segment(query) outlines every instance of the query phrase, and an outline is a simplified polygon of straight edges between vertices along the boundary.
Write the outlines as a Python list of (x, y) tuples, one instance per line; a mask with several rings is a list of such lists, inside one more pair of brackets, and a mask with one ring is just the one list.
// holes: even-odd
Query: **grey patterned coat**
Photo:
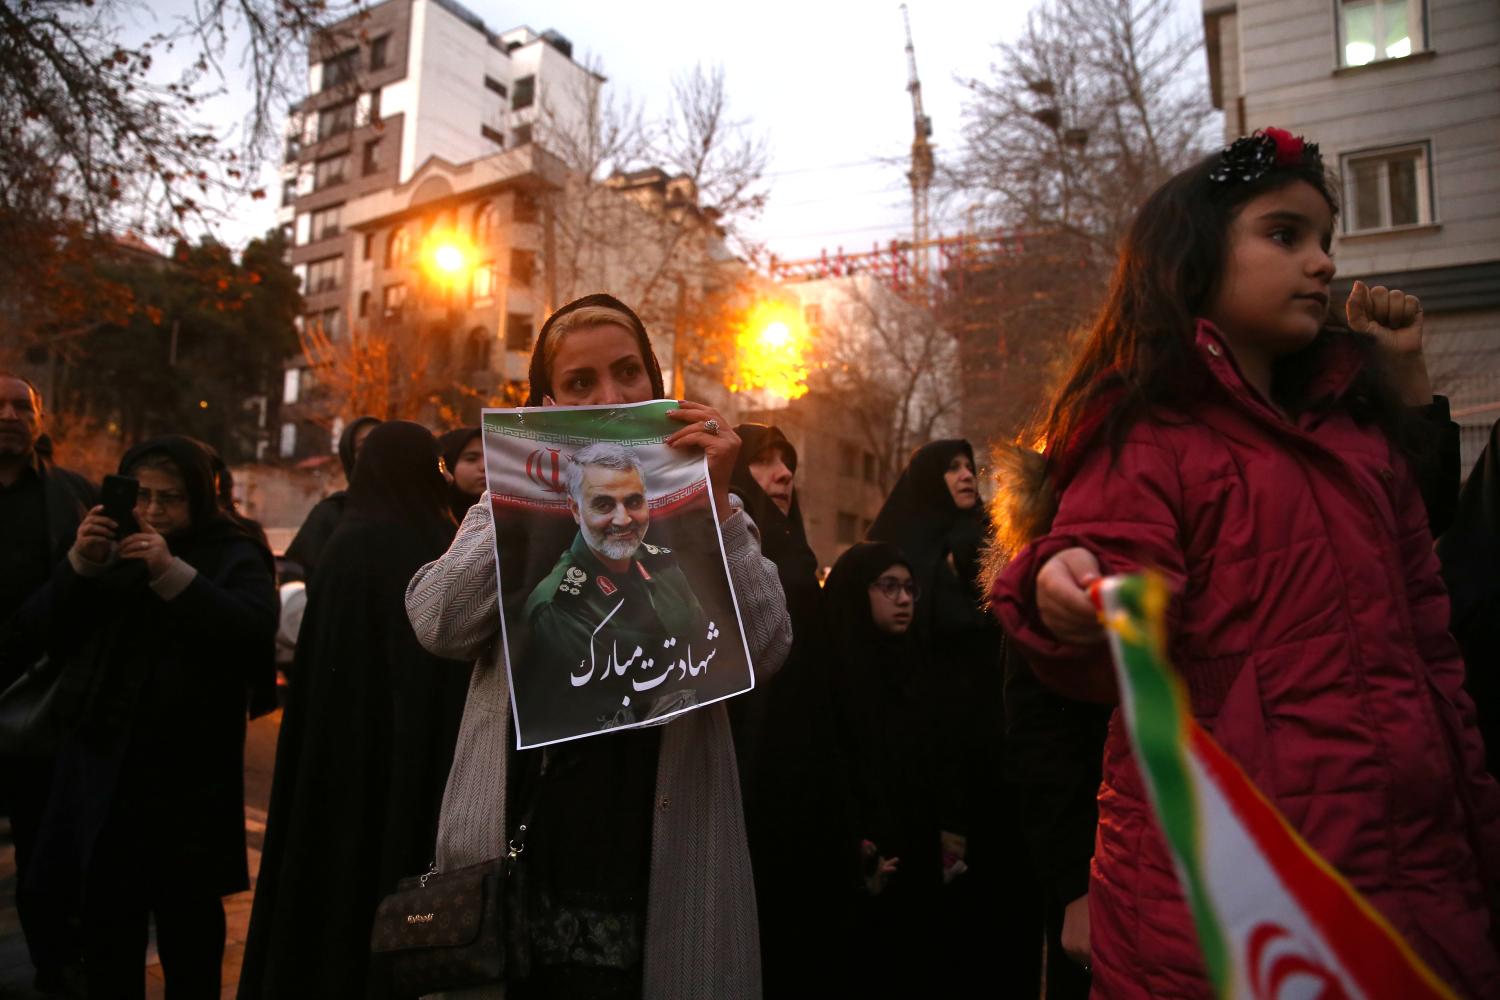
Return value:
[[(756, 1000), (762, 995), (757, 914), (735, 756), (723, 702), (678, 717), (663, 726), (657, 775), (643, 976), (646, 1000)], [(417, 572), (406, 590), (407, 612), (421, 645), (441, 657), (475, 660), (459, 737), (441, 809), (435, 860), (444, 871), (502, 855), (506, 828), (506, 746), (510, 705), (507, 677), (498, 640), (500, 630), (490, 496), (486, 492), (465, 518), (449, 551)], [(747, 514), (738, 510), (721, 527), (730, 573), (759, 683), (781, 666), (791, 646), (791, 627), (775, 565), (761, 555), (758, 532)], [(464, 991), (464, 1000), (505, 997), (501, 988)]]

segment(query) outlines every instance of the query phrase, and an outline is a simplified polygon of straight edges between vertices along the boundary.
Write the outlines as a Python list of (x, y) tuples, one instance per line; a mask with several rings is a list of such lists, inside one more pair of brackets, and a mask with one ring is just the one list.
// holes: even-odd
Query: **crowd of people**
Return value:
[[(705, 455), (727, 564), (757, 680), (754, 691), (652, 725), (517, 751), (497, 594), (497, 559), (479, 430), (359, 418), (338, 442), (350, 487), (318, 503), (285, 554), (305, 576), (308, 598), (286, 687), (267, 828), (238, 991), (240, 998), (396, 996), (369, 943), (377, 906), (404, 876), (449, 872), (501, 857), (526, 823), (525, 906), (507, 908), (526, 955), (502, 980), (445, 994), (463, 998), (758, 998), (848, 990), (868, 996), (1187, 997), (1210, 993), (1187, 908), (1128, 746), (1090, 585), (1105, 575), (1154, 568), (1172, 584), (1171, 649), (1198, 718), (1312, 847), (1345, 876), (1460, 996), (1500, 997), (1500, 794), (1484, 754), (1495, 749), (1500, 581), (1500, 441), (1494, 437), (1461, 493), (1457, 430), (1427, 377), (1417, 299), (1357, 283), (1343, 311), (1329, 303), (1336, 198), (1314, 144), (1267, 129), (1173, 177), (1140, 208), (1100, 311), (1028, 448), (996, 450), (998, 495), (985, 498), (970, 442), (938, 439), (915, 450), (867, 534), (822, 572), (802, 522), (798, 451), (778, 427), (730, 423), (710, 405), (679, 400), (670, 445)], [(140, 484), (131, 524), (111, 515), (89, 483), (50, 462), (40, 393), (21, 377), (0, 374), (0, 642), (5, 684), (49, 693), (22, 737), (6, 734), (4, 787), (20, 873), (17, 902), (42, 990), (94, 997), (142, 997), (148, 920), (153, 921), (169, 997), (217, 996), (224, 941), (223, 895), (247, 888), (242, 773), (246, 715), (271, 705), (277, 569), (260, 527), (238, 514), (214, 449), (184, 436), (155, 437), (127, 450), (118, 468)], [(625, 303), (599, 293), (563, 306), (546, 321), (533, 350), (528, 406), (619, 404), (667, 398), (645, 325)]]

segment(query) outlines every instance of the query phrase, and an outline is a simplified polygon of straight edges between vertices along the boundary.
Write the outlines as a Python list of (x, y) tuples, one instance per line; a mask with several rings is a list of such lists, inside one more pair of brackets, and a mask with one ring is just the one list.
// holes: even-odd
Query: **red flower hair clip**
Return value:
[(1309, 167), (1321, 170), (1321, 157), (1317, 145), (1280, 128), (1269, 127), (1238, 139), (1222, 151), (1218, 163), (1208, 176), (1212, 181), (1220, 183), (1255, 181), (1273, 167), (1284, 168)]

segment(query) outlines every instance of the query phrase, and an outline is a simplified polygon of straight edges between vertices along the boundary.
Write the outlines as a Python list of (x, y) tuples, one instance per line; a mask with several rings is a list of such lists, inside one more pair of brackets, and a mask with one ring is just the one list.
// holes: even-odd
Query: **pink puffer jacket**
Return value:
[[(1243, 381), (1217, 331), (1203, 322), (1195, 340), (1216, 380), (1211, 392), (1185, 414), (1159, 414), (1132, 427), (1117, 458), (1103, 441), (1084, 454), (1063, 492), (1051, 532), (1020, 553), (994, 587), (995, 611), (1044, 681), (1063, 692), (1081, 696), (1107, 688), (1108, 657), (1101, 646), (1085, 649), (1056, 642), (1036, 615), (1035, 574), (1053, 553), (1078, 545), (1093, 551), (1109, 574), (1152, 565), (1173, 583), (1172, 656), (1190, 691), (1195, 714), (1304, 837), (1384, 914), (1440, 976), (1465, 996), (1500, 997), (1500, 964), (1491, 930), (1500, 893), (1500, 789), (1485, 771), (1472, 703), (1461, 687), (1464, 665), (1447, 628), (1449, 609), (1419, 493), (1408, 467), (1378, 430), (1359, 424), (1342, 408), (1325, 406), (1289, 424)], [(1117, 713), (1107, 741), (1090, 900), (1095, 996), (1164, 998), (1209, 996), (1190, 918)], [(1336, 351), (1307, 399), (1337, 400), (1349, 387), (1361, 363), (1353, 349)]]

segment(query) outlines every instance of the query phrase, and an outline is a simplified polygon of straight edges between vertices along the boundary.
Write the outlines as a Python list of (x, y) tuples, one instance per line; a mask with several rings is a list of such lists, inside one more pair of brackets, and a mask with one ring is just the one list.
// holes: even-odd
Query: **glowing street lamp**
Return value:
[(806, 393), (808, 332), (797, 307), (781, 301), (763, 301), (750, 308), (736, 336), (736, 370), (730, 384), (731, 391), (760, 391), (769, 397), (783, 401), (795, 399)]

